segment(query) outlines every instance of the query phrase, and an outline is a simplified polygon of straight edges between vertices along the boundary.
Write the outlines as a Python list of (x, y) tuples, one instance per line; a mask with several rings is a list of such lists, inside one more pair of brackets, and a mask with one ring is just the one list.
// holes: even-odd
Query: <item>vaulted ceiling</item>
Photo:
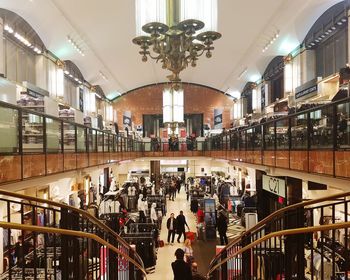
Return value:
[[(93, 84), (100, 84), (107, 95), (111, 97), (117, 92), (124, 93), (135, 88), (149, 84), (167, 81), (166, 77), (169, 73), (161, 68), (160, 64), (150, 61), (146, 63), (141, 62), (141, 57), (138, 53), (139, 49), (131, 41), (135, 36), (135, 1), (130, 0), (0, 0), (0, 7), (13, 11), (20, 15), (36, 30), (48, 49), (61, 59), (73, 61), (80, 69), (86, 80)], [(259, 79), (270, 60), (277, 55), (286, 55), (298, 46), (303, 40), (311, 26), (322, 13), (341, 0), (218, 0), (218, 31), (224, 36), (214, 44), (215, 48), (212, 59), (201, 57), (196, 68), (186, 69), (181, 75), (182, 81), (202, 84), (216, 88), (223, 91), (234, 90), (242, 90), (247, 81), (255, 81)], [(261, 52), (263, 48), (278, 29), (280, 36), (270, 47), (266, 52)], [(81, 47), (85, 54), (84, 58), (77, 52), (67, 40), (68, 35)], [(100, 73), (104, 73), (104, 79)]]

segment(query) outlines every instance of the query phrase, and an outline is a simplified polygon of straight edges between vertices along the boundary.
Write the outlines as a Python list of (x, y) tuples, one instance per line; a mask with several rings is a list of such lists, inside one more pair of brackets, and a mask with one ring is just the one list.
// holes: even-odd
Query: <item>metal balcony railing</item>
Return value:
[(208, 277), (212, 279), (248, 279), (315, 279), (319, 280), (340, 279), (350, 279), (350, 255), (349, 230), (350, 224), (349, 219), (350, 193), (344, 193), (328, 197), (295, 204), (279, 210), (269, 216), (228, 244), (212, 261), (209, 268)]
[(0, 276), (0, 279), (100, 279), (146, 279), (146, 274), (142, 260), (132, 248), (123, 239), (107, 226), (94, 217), (82, 210), (62, 204), (46, 200), (8, 192), (0, 190), (0, 208), (5, 220), (0, 222), (0, 226), (3, 230), (3, 272)]

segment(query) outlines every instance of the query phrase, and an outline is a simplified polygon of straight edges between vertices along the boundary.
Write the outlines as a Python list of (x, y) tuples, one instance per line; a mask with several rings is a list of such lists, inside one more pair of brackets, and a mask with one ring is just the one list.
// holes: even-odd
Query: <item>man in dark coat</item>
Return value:
[(178, 236), (177, 240), (180, 244), (180, 239), (183, 233), (184, 237), (184, 242), (186, 238), (185, 229), (185, 224), (189, 230), (189, 227), (186, 221), (186, 219), (184, 215), (183, 216), (183, 211), (180, 211), (180, 213), (177, 217), (176, 219), (177, 221), (177, 230)]
[(175, 251), (176, 261), (171, 264), (174, 275), (174, 280), (192, 280), (192, 274), (190, 266), (184, 260), (184, 251), (180, 248)]
[(224, 212), (219, 212), (219, 216), (217, 222), (217, 228), (219, 233), (221, 245), (227, 245), (228, 243), (228, 239), (226, 234), (227, 230), (227, 219), (223, 213)]
[(169, 245), (170, 243), (170, 237), (171, 239), (171, 244), (175, 243), (174, 242), (175, 234), (177, 227), (177, 221), (175, 217), (174, 218), (174, 213), (171, 213), (170, 218), (168, 218), (167, 222), (168, 236), (167, 241)]

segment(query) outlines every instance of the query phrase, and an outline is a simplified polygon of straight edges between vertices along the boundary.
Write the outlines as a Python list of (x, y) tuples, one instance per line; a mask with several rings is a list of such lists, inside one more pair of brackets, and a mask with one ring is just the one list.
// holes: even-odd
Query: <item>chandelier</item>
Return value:
[(179, 75), (182, 70), (186, 69), (189, 64), (193, 67), (196, 66), (198, 58), (205, 53), (207, 58), (210, 58), (214, 49), (213, 42), (221, 37), (220, 33), (213, 31), (208, 31), (197, 34), (196, 33), (204, 27), (204, 23), (202, 21), (193, 19), (188, 19), (172, 26), (171, 26), (158, 22), (151, 22), (144, 25), (141, 29), (146, 33), (151, 35), (147, 36), (139, 36), (133, 39), (133, 43), (140, 46), (141, 50), (139, 53), (142, 55), (142, 61), (145, 62), (148, 60), (148, 56), (157, 62), (161, 62), (163, 69), (167, 69), (173, 73), (167, 77), (170, 81), (176, 84), (181, 81)]

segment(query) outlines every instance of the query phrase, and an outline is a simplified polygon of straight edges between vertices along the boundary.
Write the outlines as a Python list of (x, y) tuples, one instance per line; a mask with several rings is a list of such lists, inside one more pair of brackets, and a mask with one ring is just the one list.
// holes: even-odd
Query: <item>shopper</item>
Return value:
[(221, 245), (227, 245), (228, 243), (228, 239), (226, 234), (227, 230), (227, 219), (221, 210), (219, 213), (219, 216), (217, 222), (217, 228), (219, 233)]
[(186, 239), (184, 243), (185, 260), (187, 263), (191, 264), (193, 261), (193, 250), (191, 245), (191, 241), (190, 239)]
[[(174, 213), (171, 213), (170, 218), (168, 218), (167, 222), (168, 236), (167, 240), (168, 244), (169, 244), (173, 245), (175, 236), (175, 232), (177, 227), (177, 221), (174, 215)], [(171, 244), (170, 241), (170, 237), (171, 239)]]
[(186, 238), (185, 229), (185, 224), (187, 227), (189, 231), (189, 227), (186, 221), (186, 219), (184, 215), (183, 216), (183, 211), (181, 210), (179, 215), (178, 215), (176, 219), (177, 221), (177, 230), (178, 236), (177, 240), (179, 244), (182, 234), (184, 237), (184, 242)]
[(174, 181), (175, 180), (171, 180), (169, 191), (169, 200), (175, 201), (174, 200), (174, 199), (176, 195), (176, 185)]
[(174, 275), (174, 280), (192, 280), (192, 274), (190, 266), (184, 261), (184, 252), (182, 249), (178, 249), (175, 251), (176, 261), (171, 264)]
[(201, 274), (198, 272), (198, 264), (195, 262), (194, 261), (191, 265), (192, 275), (192, 279), (195, 280), (206, 280), (206, 277), (205, 277)]

